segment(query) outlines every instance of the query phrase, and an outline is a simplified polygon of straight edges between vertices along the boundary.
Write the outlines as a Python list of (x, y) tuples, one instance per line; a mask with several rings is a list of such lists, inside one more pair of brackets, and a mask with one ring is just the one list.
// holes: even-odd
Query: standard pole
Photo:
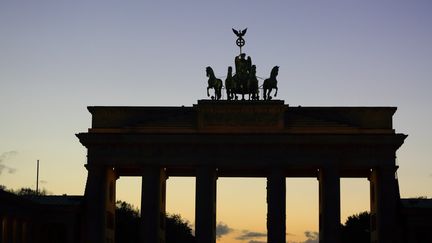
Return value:
[(39, 160), (37, 160), (37, 171), (36, 186), (36, 195), (38, 195), (38, 189), (39, 175)]

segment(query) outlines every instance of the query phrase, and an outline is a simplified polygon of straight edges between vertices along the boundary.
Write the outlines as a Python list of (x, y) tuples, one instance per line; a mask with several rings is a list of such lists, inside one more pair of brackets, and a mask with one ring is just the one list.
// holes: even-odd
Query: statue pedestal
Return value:
[(259, 101), (223, 101), (199, 100), (196, 106), (198, 114), (198, 129), (206, 131), (219, 131), (221, 130), (231, 132), (259, 132), (276, 130), (280, 130), (284, 128), (284, 115), (286, 107), (283, 100)]

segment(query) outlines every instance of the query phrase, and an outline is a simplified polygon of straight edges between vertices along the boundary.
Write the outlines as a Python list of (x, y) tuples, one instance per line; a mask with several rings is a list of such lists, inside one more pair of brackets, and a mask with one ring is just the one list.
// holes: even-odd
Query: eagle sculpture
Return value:
[(234, 29), (232, 29), (234, 33), (235, 35), (236, 33), (236, 36), (240, 38), (244, 36), (246, 34), (247, 28), (243, 30), (241, 30), (239, 29), (238, 31)]

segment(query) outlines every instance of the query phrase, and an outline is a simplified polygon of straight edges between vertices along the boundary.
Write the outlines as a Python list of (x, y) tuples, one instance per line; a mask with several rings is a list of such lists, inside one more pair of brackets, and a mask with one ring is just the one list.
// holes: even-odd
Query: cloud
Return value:
[(39, 183), (42, 184), (47, 184), (47, 181), (45, 180), (39, 180)]
[(0, 163), (1, 163), (10, 158), (16, 155), (18, 153), (15, 151), (7, 151), (9, 152), (5, 152), (0, 155)]
[(234, 230), (228, 226), (229, 225), (222, 223), (224, 222), (219, 222), (216, 226), (216, 235), (217, 239), (221, 238), (224, 235), (226, 235), (232, 232)]
[[(246, 230), (244, 230), (240, 236), (236, 237), (237, 240), (250, 240), (256, 238), (260, 238), (268, 236), (267, 235), (266, 233), (250, 231)], [(259, 241), (255, 241), (255, 243), (261, 242)], [(249, 241), (249, 242), (250, 243), (252, 241)], [(253, 240), (252, 242), (254, 242)]]
[(310, 231), (305, 231), (304, 233), (307, 238), (307, 240), (303, 242), (306, 243), (318, 243), (319, 239), (319, 234), (318, 232)]
[(8, 173), (12, 174), (16, 172), (16, 169), (8, 166), (4, 165), (4, 162), (15, 156), (18, 153), (15, 151), (7, 151), (9, 152), (5, 152), (0, 155), (0, 176), (5, 169), (6, 171), (7, 169)]

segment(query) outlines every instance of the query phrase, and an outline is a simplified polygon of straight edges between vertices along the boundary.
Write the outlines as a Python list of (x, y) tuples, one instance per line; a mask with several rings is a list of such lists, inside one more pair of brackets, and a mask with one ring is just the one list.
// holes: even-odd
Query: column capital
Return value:
[(329, 171), (335, 171), (339, 172), (340, 171), (340, 167), (338, 165), (332, 164), (325, 164), (321, 165), (318, 169), (320, 171), (324, 170)]
[(84, 166), (87, 170), (87, 171), (92, 173), (92, 176), (97, 175), (101, 175), (106, 172), (106, 171), (111, 169), (115, 176), (116, 180), (119, 179), (120, 175), (118, 174), (116, 169), (115, 168), (115, 167), (103, 165), (95, 164), (85, 164)]
[(199, 173), (206, 173), (210, 174), (215, 177), (214, 178), (216, 181), (218, 178), (218, 168), (214, 166), (198, 166), (200, 167), (196, 167), (195, 172), (197, 177)]
[(274, 166), (276, 167), (272, 167), (268, 169), (267, 168), (267, 173), (269, 176), (272, 175), (283, 175), (285, 178), (285, 168), (280, 166)]
[(399, 166), (395, 165), (379, 165), (381, 166), (377, 166), (370, 169), (373, 171), (377, 171), (388, 172), (396, 172), (398, 170)]

